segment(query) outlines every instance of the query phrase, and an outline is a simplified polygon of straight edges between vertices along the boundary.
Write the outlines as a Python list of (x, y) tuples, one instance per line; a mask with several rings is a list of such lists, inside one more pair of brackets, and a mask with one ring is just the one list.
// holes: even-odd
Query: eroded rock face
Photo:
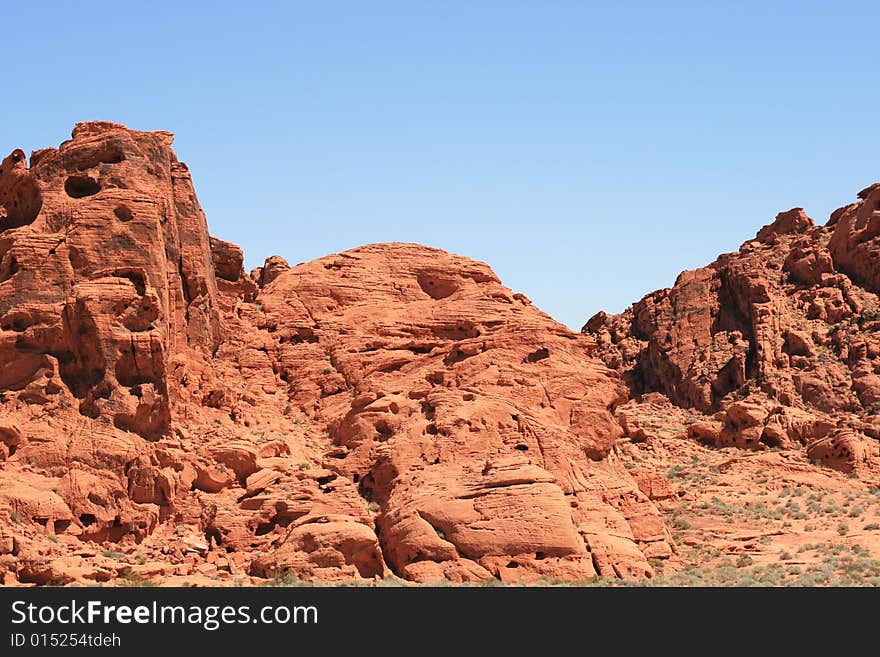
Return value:
[(32, 154), (30, 168), (22, 151), (14, 151), (0, 166), (0, 573), (5, 583), (109, 582), (122, 576), (238, 583), (289, 572), (306, 579), (382, 578), (393, 574), (414, 581), (535, 580), (542, 577), (578, 580), (598, 574), (633, 578), (653, 573), (647, 558), (668, 558), (675, 547), (649, 495), (662, 494), (643, 475), (638, 482), (615, 459), (615, 446), (623, 432), (612, 411), (628, 396), (618, 374), (594, 358), (595, 340), (572, 333), (505, 287), (485, 264), (410, 244), (371, 245), (294, 267), (275, 256), (248, 276), (239, 247), (210, 236), (185, 166), (174, 157), (169, 132), (142, 133), (104, 122), (77, 125), (69, 142)]
[[(307, 424), (326, 428), (327, 450), (320, 456), (322, 466), (356, 489), (374, 513), (383, 559), (395, 573), (408, 579), (426, 581), (446, 577), (460, 582), (495, 576), (505, 579), (556, 577), (578, 580), (598, 574), (639, 577), (652, 571), (644, 554), (672, 555), (670, 538), (651, 503), (625, 471), (612, 465), (608, 458), (621, 432), (610, 411), (626, 397), (621, 382), (592, 356), (594, 342), (569, 331), (502, 286), (486, 265), (417, 245), (389, 244), (363, 247), (282, 271), (261, 290), (254, 304), (241, 304), (238, 320), (248, 319), (262, 337), (232, 344), (244, 369), (267, 372), (264, 360), (287, 387), (287, 413)], [(259, 411), (229, 403), (229, 412), (254, 423)], [(272, 387), (249, 376), (254, 400)], [(227, 387), (217, 396), (230, 401), (236, 393)], [(277, 481), (266, 489), (278, 491)]]
[(692, 438), (717, 447), (733, 446), (750, 449), (807, 447), (811, 458), (847, 471), (879, 470), (874, 454), (880, 427), (877, 423), (880, 362), (880, 292), (877, 262), (880, 185), (859, 192), (860, 202), (835, 211), (826, 226), (818, 226), (799, 208), (782, 213), (735, 253), (724, 254), (706, 268), (683, 272), (673, 287), (651, 293), (620, 315), (599, 314), (589, 320), (581, 332), (597, 339), (598, 353), (609, 366), (618, 370), (635, 395), (659, 391), (679, 406), (708, 416), (694, 418), (687, 431)]
[[(15, 151), (0, 165), (0, 253), (0, 388), (4, 417), (14, 424), (3, 429), (4, 489), (18, 517), (41, 518), (44, 524), (89, 536), (118, 539), (125, 535), (143, 539), (155, 527), (160, 510), (128, 495), (127, 469), (136, 458), (149, 458), (150, 442), (171, 434), (178, 379), (171, 374), (174, 358), (207, 359), (222, 341), (214, 271), (210, 257), (205, 219), (195, 198), (189, 174), (170, 149), (171, 134), (134, 132), (112, 123), (78, 124), (69, 142), (34, 154), (30, 169), (21, 151)], [(18, 467), (43, 475), (22, 479)]]

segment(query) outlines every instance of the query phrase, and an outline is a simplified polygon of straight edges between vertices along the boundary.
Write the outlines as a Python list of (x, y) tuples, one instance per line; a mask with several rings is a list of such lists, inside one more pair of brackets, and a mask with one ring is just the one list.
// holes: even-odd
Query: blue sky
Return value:
[(620, 311), (652, 289), (671, 285), (679, 271), (708, 263), (719, 253), (734, 250), (781, 210), (800, 205), (818, 222), (880, 176), (880, 88), (876, 74), (880, 53), (880, 4), (868, 2), (686, 2), (487, 1), (259, 2), (44, 2), (4, 2), (3, 108), (0, 112), (0, 150), (33, 149), (61, 143), (78, 120), (113, 120), (141, 130), (172, 130), (178, 156), (189, 164), (213, 234), (243, 246), (249, 269), (276, 252), (294, 264), (366, 243), (388, 241), (421, 242), (489, 262), (504, 282), (574, 329), (599, 310)]

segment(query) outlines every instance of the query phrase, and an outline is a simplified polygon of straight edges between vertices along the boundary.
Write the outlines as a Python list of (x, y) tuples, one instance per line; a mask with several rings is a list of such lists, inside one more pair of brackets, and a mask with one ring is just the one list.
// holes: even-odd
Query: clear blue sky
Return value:
[(574, 329), (598, 310), (620, 311), (650, 290), (672, 284), (679, 270), (703, 265), (749, 238), (779, 210), (801, 205), (821, 224), (834, 208), (852, 201), (857, 191), (880, 178), (879, 5), (875, 2), (673, 2), (501, 1), (243, 2), (52, 2), (2, 2), (0, 16), (4, 34), (0, 150), (32, 149), (61, 143), (77, 120), (119, 121), (139, 130), (172, 130), (178, 155), (189, 164), (213, 234), (243, 246), (249, 269), (276, 252), (294, 264), (370, 242), (407, 241), (424, 243), (486, 261), (513, 288)]

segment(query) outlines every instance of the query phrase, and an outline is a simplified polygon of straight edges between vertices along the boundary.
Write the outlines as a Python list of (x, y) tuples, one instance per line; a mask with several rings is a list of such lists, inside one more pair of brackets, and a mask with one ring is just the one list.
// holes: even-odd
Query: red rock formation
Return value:
[(671, 555), (668, 536), (651, 505), (626, 474), (606, 461), (621, 431), (609, 411), (625, 397), (618, 380), (592, 358), (593, 342), (574, 335), (501, 285), (487, 266), (418, 245), (371, 245), (289, 269), (260, 291), (257, 325), (269, 333), (268, 356), (289, 388), (289, 398), (296, 410), (327, 429), (334, 446), (323, 464), (354, 484), (378, 509), (377, 522), (386, 560), (401, 576), (422, 581), (445, 576), (457, 579), (522, 576), (523, 571), (554, 577), (581, 578), (601, 573), (626, 575), (651, 571), (643, 554)]
[(619, 376), (593, 357), (595, 340), (572, 333), (502, 285), (486, 265), (429, 248), (402, 244), (371, 245), (291, 268), (277, 256), (247, 276), (239, 247), (209, 236), (187, 169), (172, 153), (170, 133), (143, 133), (105, 122), (77, 125), (71, 141), (33, 154), (29, 169), (20, 150), (2, 162), (0, 182), (0, 507), (0, 569), (6, 582), (92, 582), (137, 577), (240, 583), (289, 571), (305, 579), (375, 578), (394, 574), (413, 581), (533, 580), (541, 576), (577, 580), (597, 574), (625, 577), (651, 575), (648, 557), (669, 558), (675, 548), (650, 496), (666, 495), (646, 474), (634, 479), (614, 456), (622, 430), (611, 413), (627, 396)]
[(877, 184), (860, 193), (861, 202), (836, 211), (825, 226), (815, 226), (800, 208), (781, 213), (737, 252), (723, 255), (706, 268), (683, 272), (672, 288), (655, 291), (617, 317), (600, 313), (587, 322), (582, 332), (596, 338), (600, 355), (609, 366), (618, 370), (634, 393), (661, 392), (678, 405), (715, 416), (690, 423), (689, 436), (712, 445), (758, 449), (808, 446), (808, 454), (847, 470), (878, 469), (874, 455), (880, 430), (876, 420), (880, 395), (880, 335), (877, 262), (880, 188)]

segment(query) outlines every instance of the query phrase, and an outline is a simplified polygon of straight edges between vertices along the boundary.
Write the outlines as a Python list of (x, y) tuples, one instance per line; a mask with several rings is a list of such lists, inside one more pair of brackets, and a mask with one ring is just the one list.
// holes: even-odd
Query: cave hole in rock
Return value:
[(100, 190), (100, 186), (96, 180), (88, 176), (69, 176), (66, 181), (64, 187), (68, 196), (78, 199), (97, 194)]
[(98, 166), (102, 164), (116, 164), (120, 163), (126, 159), (124, 154), (119, 147), (109, 146), (104, 146), (92, 152), (81, 154), (82, 159), (76, 167), (78, 171), (84, 171)]
[(22, 313), (17, 313), (11, 312), (6, 315), (5, 320), (0, 328), (5, 331), (13, 331), (19, 333), (21, 333), (31, 326), (30, 317)]
[(520, 443), (515, 446), (515, 449), (519, 451), (528, 451), (529, 449), (528, 445), (527, 445)]
[(125, 158), (121, 152), (115, 151), (117, 152), (109, 152), (101, 157), (101, 163), (108, 164), (114, 164), (122, 162)]
[(84, 416), (93, 419), (97, 419), (100, 415), (100, 410), (93, 399), (88, 398), (81, 401), (79, 405), (79, 413)]
[(8, 257), (4, 257), (0, 263), (0, 282), (4, 282), (16, 274), (20, 270), (20, 266), (15, 256), (10, 254)]
[(531, 353), (526, 357), (525, 362), (531, 363), (535, 363), (548, 358), (550, 354), (548, 348), (541, 348)]
[(781, 447), (782, 441), (778, 438), (765, 432), (764, 432), (760, 438), (760, 442), (772, 448), (775, 447)]
[(271, 522), (265, 522), (259, 524), (254, 532), (254, 536), (262, 536), (267, 534), (271, 532), (274, 528), (275, 524)]
[(435, 337), (445, 341), (459, 341), (471, 338), (479, 337), (480, 331), (474, 323), (463, 321), (453, 323), (446, 323), (430, 328), (431, 332)]
[(114, 214), (119, 221), (127, 222), (133, 219), (134, 215), (130, 208), (125, 205), (118, 205), (114, 210)]
[(417, 281), (421, 289), (432, 298), (436, 300), (443, 299), (455, 293), (458, 289), (458, 284), (453, 280), (424, 272), (417, 277)]
[(208, 544), (210, 544), (212, 538), (217, 546), (222, 545), (222, 537), (221, 533), (219, 529), (213, 526), (208, 526), (205, 531), (205, 539)]
[(5, 209), (5, 217), (0, 218), (0, 232), (6, 229), (28, 225), (34, 222), (42, 209), (43, 199), (39, 185), (33, 177), (28, 176), (21, 179), (0, 195), (0, 209)]
[(96, 523), (96, 516), (90, 513), (84, 513), (79, 515), (79, 520), (83, 527), (88, 527)]
[(443, 359), (443, 363), (448, 366), (456, 364), (465, 360), (472, 356), (464, 352), (459, 349), (454, 349)]
[(386, 420), (381, 419), (376, 421), (375, 425), (374, 425), (377, 432), (382, 438), (384, 440), (386, 440), (393, 435), (393, 428), (390, 423)]

